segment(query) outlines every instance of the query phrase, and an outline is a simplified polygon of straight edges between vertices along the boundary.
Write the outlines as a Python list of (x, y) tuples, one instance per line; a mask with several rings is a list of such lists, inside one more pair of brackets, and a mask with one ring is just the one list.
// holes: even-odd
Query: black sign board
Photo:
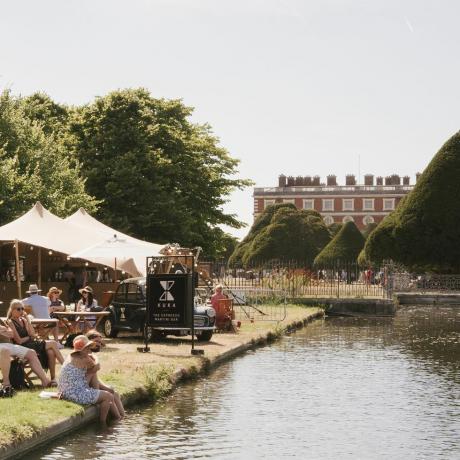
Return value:
[(155, 327), (166, 327), (189, 328), (192, 326), (193, 307), (193, 299), (192, 278), (191, 274), (149, 274), (147, 277), (147, 316), (148, 326)]

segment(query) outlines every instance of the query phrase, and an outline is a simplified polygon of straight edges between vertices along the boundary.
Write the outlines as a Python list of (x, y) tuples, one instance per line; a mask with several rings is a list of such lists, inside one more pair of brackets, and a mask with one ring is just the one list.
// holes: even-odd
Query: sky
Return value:
[[(423, 170), (441, 146), (460, 126), (460, 60), (458, 56), (460, 40), (460, 1), (451, 0), (56, 0), (8, 0), (3, 2), (0, 14), (0, 89), (8, 88), (15, 94), (27, 95), (37, 91), (44, 91), (59, 103), (84, 104), (113, 90), (130, 87), (146, 87), (154, 97), (179, 98), (187, 105), (195, 108), (193, 122), (210, 124), (221, 143), (239, 161), (239, 177), (252, 179), (257, 186), (276, 186), (279, 173), (296, 176), (336, 174), (341, 184), (346, 174), (409, 175), (414, 182), (415, 173)], [(250, 225), (253, 219), (252, 187), (231, 195), (225, 209)], [(241, 238), (247, 233), (246, 229), (229, 231)]]

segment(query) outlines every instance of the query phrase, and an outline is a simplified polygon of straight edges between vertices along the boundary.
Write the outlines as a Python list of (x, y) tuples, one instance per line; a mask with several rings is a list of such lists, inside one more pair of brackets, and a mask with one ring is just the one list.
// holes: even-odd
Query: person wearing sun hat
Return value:
[(40, 319), (50, 319), (49, 310), (50, 300), (46, 297), (39, 295), (41, 293), (41, 289), (38, 288), (37, 284), (30, 284), (28, 291), (25, 292), (30, 296), (22, 300), (25, 306), (30, 306), (32, 310), (32, 314), (35, 318)]
[(63, 399), (69, 400), (78, 404), (100, 404), (100, 422), (106, 423), (109, 410), (116, 420), (122, 418), (115, 403), (113, 394), (108, 391), (91, 387), (88, 382), (87, 374), (95, 374), (99, 369), (99, 365), (89, 356), (93, 342), (84, 335), (77, 335), (73, 341), (73, 349), (69, 356), (62, 367), (58, 385)]

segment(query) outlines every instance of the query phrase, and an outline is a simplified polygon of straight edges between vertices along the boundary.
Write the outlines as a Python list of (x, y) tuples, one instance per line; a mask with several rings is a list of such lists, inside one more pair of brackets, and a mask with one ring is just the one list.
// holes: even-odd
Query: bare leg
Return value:
[(122, 402), (118, 393), (116, 392), (113, 393), (114, 399), (114, 403), (116, 406), (118, 410), (120, 417), (121, 418), (125, 416), (125, 411)]
[(104, 391), (100, 391), (99, 397), (97, 401), (100, 405), (100, 420), (102, 423), (106, 423), (108, 413), (113, 403), (113, 397), (114, 396), (109, 393)]
[(55, 380), (55, 376), (56, 376), (55, 372), (56, 366), (56, 357), (53, 350), (51, 348), (47, 348), (46, 351), (48, 358), (48, 365), (50, 373), (51, 380)]
[(53, 329), (53, 334), (56, 341), (59, 341), (59, 327), (58, 325), (54, 328)]
[(9, 375), (11, 363), (11, 356), (9, 351), (5, 349), (1, 349), (0, 352), (0, 365), (2, 373), (3, 379), (3, 386), (5, 387), (10, 385)]
[(61, 365), (63, 364), (64, 360), (64, 359), (57, 345), (57, 342), (52, 340), (47, 340), (46, 343), (46, 350), (52, 350), (56, 359), (58, 360)]
[[(114, 399), (110, 407), (110, 411), (115, 420), (120, 420), (122, 417), (119, 412), (117, 405), (115, 403), (115, 399)], [(113, 394), (112, 396), (114, 396)]]
[(34, 373), (38, 376), (42, 383), (43, 387), (47, 387), (49, 385), (50, 381), (47, 377), (40, 363), (37, 355), (35, 351), (34, 350), (30, 350), (25, 356), (25, 358), (28, 362)]

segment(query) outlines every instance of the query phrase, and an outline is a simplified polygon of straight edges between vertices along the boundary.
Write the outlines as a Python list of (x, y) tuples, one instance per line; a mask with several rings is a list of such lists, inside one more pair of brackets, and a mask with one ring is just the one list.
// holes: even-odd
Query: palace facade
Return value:
[(338, 185), (336, 175), (328, 175), (326, 183), (321, 183), (320, 176), (279, 176), (278, 187), (256, 187), (253, 194), (254, 202), (254, 219), (268, 206), (277, 203), (293, 203), (298, 209), (315, 210), (322, 215), (326, 224), (339, 223), (354, 221), (359, 229), (363, 229), (367, 224), (380, 222), (383, 218), (394, 210), (402, 198), (413, 189), (409, 176), (401, 177), (395, 174), (384, 178), (379, 176), (374, 179), (374, 175), (368, 174), (364, 176), (364, 184), (357, 184), (355, 175), (347, 175), (345, 179), (345, 185)]

